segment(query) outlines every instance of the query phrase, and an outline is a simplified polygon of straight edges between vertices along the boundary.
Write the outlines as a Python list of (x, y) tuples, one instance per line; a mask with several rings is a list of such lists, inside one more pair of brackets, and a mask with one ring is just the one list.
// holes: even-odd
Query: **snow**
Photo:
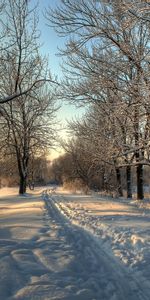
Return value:
[(131, 300), (150, 300), (150, 288), (149, 284), (150, 276), (150, 240), (149, 233), (150, 209), (148, 200), (145, 206), (133, 201), (104, 198), (96, 194), (90, 195), (72, 194), (62, 190), (45, 190), (41, 188), (29, 193), (24, 196), (18, 196), (16, 189), (6, 190), (0, 190), (0, 280), (0, 299), (5, 300), (21, 299), (64, 300), (122, 300), (126, 299)]

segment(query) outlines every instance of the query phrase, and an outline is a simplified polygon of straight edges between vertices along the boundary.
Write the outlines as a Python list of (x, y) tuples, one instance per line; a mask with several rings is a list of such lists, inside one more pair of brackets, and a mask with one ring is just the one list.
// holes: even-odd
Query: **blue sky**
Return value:
[(52, 73), (59, 75), (60, 75), (61, 69), (59, 66), (60, 61), (61, 63), (61, 58), (56, 55), (58, 52), (58, 47), (63, 47), (64, 43), (64, 39), (59, 37), (58, 37), (53, 28), (52, 28), (47, 25), (48, 21), (45, 19), (44, 14), (45, 9), (48, 9), (49, 6), (54, 7), (60, 3), (60, 0), (31, 0), (31, 3), (33, 6), (39, 3), (38, 9), (39, 11), (39, 28), (41, 32), (41, 36), (40, 38), (42, 46), (41, 49), (42, 54), (45, 54), (49, 56), (49, 63)]
[[(37, 4), (39, 1), (39, 28), (41, 32), (41, 37), (40, 37), (42, 45), (41, 49), (41, 53), (49, 56), (49, 63), (51, 70), (52, 74), (57, 75), (59, 79), (62, 76), (60, 64), (61, 62), (61, 57), (57, 56), (58, 50), (58, 48), (62, 48), (64, 44), (65, 40), (65, 39), (60, 37), (55, 33), (54, 29), (50, 27), (46, 24), (49, 22), (45, 19), (44, 14), (44, 10), (51, 6), (52, 7), (54, 7), (60, 3), (60, 0), (31, 0), (31, 4)], [(77, 109), (73, 106), (69, 104), (65, 103), (63, 103), (62, 107), (58, 113), (58, 118), (61, 122), (62, 127), (66, 127), (66, 120), (70, 120), (79, 117), (81, 117), (83, 110), (84, 109)], [(60, 152), (52, 151), (52, 157), (54, 158), (58, 156)], [(66, 137), (66, 132), (64, 129), (61, 133), (62, 137)]]

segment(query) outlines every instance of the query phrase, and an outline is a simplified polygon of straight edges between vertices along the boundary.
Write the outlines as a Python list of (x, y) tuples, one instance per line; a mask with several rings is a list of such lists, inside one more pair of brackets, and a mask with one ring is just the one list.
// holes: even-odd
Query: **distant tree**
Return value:
[(50, 179), (54, 182), (58, 184), (63, 184), (66, 182), (71, 181), (75, 179), (74, 174), (74, 168), (72, 160), (71, 155), (67, 153), (65, 153), (65, 154), (53, 160), (50, 167)]
[(0, 188), (4, 187), (5, 186), (9, 187), (12, 186), (17, 186), (19, 181), (19, 179), (17, 165), (16, 157), (13, 155), (5, 156), (5, 153), (3, 153), (3, 157), (0, 157)]
[(50, 178), (49, 177), (50, 161), (48, 161), (46, 153), (41, 153), (41, 156), (39, 152), (38, 156), (34, 155), (31, 155), (29, 162), (29, 165), (28, 170), (29, 168), (28, 177), (28, 184), (30, 189), (34, 189), (34, 186), (39, 185), (45, 185), (49, 182)]

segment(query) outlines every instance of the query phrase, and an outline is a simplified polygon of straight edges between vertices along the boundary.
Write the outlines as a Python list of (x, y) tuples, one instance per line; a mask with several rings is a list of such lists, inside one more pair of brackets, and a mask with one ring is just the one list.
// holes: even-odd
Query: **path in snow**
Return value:
[(43, 201), (39, 195), (25, 198), (16, 197), (1, 199), (0, 202), (1, 208), (0, 239), (0, 299), (5, 300), (12, 300), (16, 299), (29, 300), (35, 299), (64, 300), (137, 300), (149, 300), (148, 292), (142, 286), (132, 275), (125, 266), (121, 265), (117, 259), (105, 252), (101, 246), (88, 232), (81, 228), (71, 224), (69, 220), (62, 215), (57, 208), (52, 198), (43, 192)]

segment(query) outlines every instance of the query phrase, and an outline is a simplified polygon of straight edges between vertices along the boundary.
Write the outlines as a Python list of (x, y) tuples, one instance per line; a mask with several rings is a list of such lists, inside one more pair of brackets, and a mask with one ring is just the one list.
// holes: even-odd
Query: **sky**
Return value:
[[(44, 14), (45, 9), (49, 7), (53, 7), (54, 8), (57, 4), (59, 7), (60, 1), (61, 0), (30, 0), (34, 7), (39, 1), (39, 28), (41, 32), (41, 34), (40, 41), (42, 45), (41, 48), (41, 53), (44, 55), (48, 55), (49, 59), (49, 64), (52, 74), (58, 76), (56, 77), (61, 78), (62, 76), (61, 68), (60, 63), (61, 65), (62, 58), (58, 56), (58, 48), (63, 48), (65, 42), (65, 38), (59, 37), (55, 31), (54, 30), (54, 29), (49, 26), (48, 25), (48, 21), (45, 19)], [(74, 107), (75, 106), (62, 102), (62, 106), (57, 114), (60, 121), (62, 127), (66, 127), (67, 125), (67, 120), (75, 119), (76, 118), (81, 117), (84, 110), (83, 108), (78, 109)], [(61, 154), (62, 150), (58, 148), (57, 151), (52, 150), (50, 156), (48, 157), (53, 159), (55, 158)], [(61, 136), (66, 138), (67, 134), (66, 130), (65, 129), (60, 132)]]

